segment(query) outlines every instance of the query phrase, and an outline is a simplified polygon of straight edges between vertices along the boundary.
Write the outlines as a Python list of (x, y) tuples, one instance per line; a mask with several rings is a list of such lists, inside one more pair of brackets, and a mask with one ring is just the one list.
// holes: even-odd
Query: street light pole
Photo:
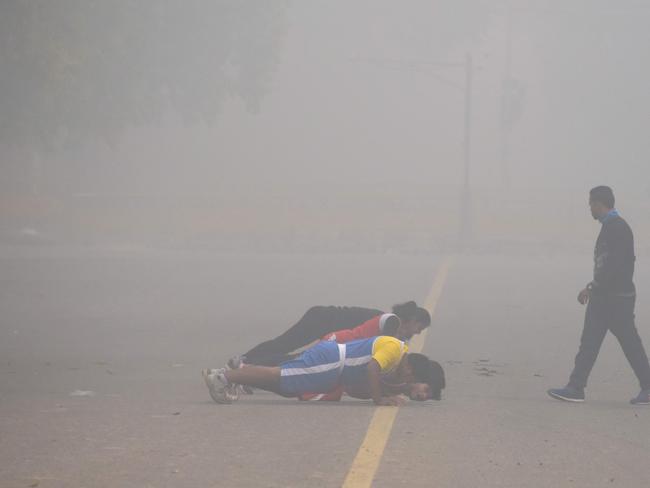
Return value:
[(467, 52), (465, 62), (465, 103), (463, 153), (464, 157), (464, 166), (463, 185), (461, 199), (461, 218), (459, 236), (459, 247), (463, 247), (469, 244), (472, 239), (473, 230), (472, 221), (470, 180), (471, 164), (471, 130), (472, 106), (473, 61), (470, 53)]
[(510, 126), (507, 119), (508, 104), (510, 95), (511, 71), (512, 45), (512, 32), (513, 16), (511, 4), (508, 2), (506, 14), (505, 59), (503, 79), (502, 84), (501, 107), (500, 135), (501, 155), (501, 177), (503, 189), (508, 190), (510, 185), (509, 150), (509, 134)]

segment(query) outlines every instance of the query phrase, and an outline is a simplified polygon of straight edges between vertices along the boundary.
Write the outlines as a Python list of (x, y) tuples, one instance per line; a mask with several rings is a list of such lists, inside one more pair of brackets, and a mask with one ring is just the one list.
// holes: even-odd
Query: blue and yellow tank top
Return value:
[(341, 375), (341, 381), (345, 384), (365, 383), (367, 380), (367, 365), (373, 358), (379, 363), (382, 373), (388, 373), (397, 368), (403, 356), (408, 350), (408, 346), (403, 342), (393, 337), (385, 336), (380, 336), (371, 338), (352, 341), (345, 344), (345, 360)]

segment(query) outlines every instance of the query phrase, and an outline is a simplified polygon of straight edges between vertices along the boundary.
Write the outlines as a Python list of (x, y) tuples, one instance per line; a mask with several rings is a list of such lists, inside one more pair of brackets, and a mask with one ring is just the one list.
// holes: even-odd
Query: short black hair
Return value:
[(404, 321), (414, 320), (423, 324), (424, 328), (429, 326), (431, 322), (431, 316), (427, 310), (417, 305), (415, 301), (409, 301), (405, 303), (394, 305), (392, 308), (394, 314)]
[(596, 202), (602, 203), (608, 208), (614, 208), (615, 204), (615, 199), (613, 191), (611, 187), (607, 186), (598, 186), (590, 189), (590, 200)]
[(431, 390), (433, 400), (441, 400), (441, 392), (446, 386), (445, 376), (443, 368), (438, 362), (431, 360), (425, 355), (418, 353), (410, 353), (408, 356), (408, 362), (412, 369), (416, 381), (422, 383), (428, 384)]

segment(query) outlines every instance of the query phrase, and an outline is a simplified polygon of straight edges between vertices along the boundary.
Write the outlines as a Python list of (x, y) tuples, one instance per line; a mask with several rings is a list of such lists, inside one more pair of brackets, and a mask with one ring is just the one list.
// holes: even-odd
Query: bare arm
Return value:
[[(362, 386), (356, 385), (353, 387), (347, 386), (345, 391), (347, 395), (353, 398), (362, 399), (371, 399), (372, 397), (369, 389), (367, 385)], [(381, 384), (382, 396), (393, 396), (398, 395), (402, 393), (402, 389), (400, 386), (396, 386), (388, 384), (382, 381)]]
[(382, 387), (380, 379), (381, 368), (378, 362), (373, 358), (368, 365), (367, 369), (368, 371), (368, 384), (370, 392), (370, 396), (376, 405), (381, 405), (392, 406), (399, 405), (399, 400), (394, 397), (384, 397), (382, 394)]

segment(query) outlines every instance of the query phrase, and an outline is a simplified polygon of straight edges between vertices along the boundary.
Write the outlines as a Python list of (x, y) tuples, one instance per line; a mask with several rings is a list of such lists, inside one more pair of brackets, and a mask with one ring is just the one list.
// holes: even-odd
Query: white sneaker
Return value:
[(237, 385), (238, 388), (241, 394), (249, 395), (253, 395), (254, 394), (254, 390), (252, 387), (245, 385)]
[(237, 355), (230, 358), (227, 363), (227, 367), (230, 369), (238, 369), (242, 367), (243, 367), (244, 361), (243, 362), (243, 357), (239, 355)]
[(219, 369), (204, 369), (202, 372), (203, 377), (212, 399), (217, 403), (222, 404), (230, 404), (238, 399), (238, 394), (236, 385), (230, 384), (223, 374), (227, 371), (224, 367)]
[[(238, 369), (242, 368), (246, 366), (241, 355), (231, 357), (227, 363), (227, 368), (232, 369)], [(254, 391), (252, 387), (244, 385), (237, 385), (238, 390), (241, 394), (250, 395), (254, 394)]]

